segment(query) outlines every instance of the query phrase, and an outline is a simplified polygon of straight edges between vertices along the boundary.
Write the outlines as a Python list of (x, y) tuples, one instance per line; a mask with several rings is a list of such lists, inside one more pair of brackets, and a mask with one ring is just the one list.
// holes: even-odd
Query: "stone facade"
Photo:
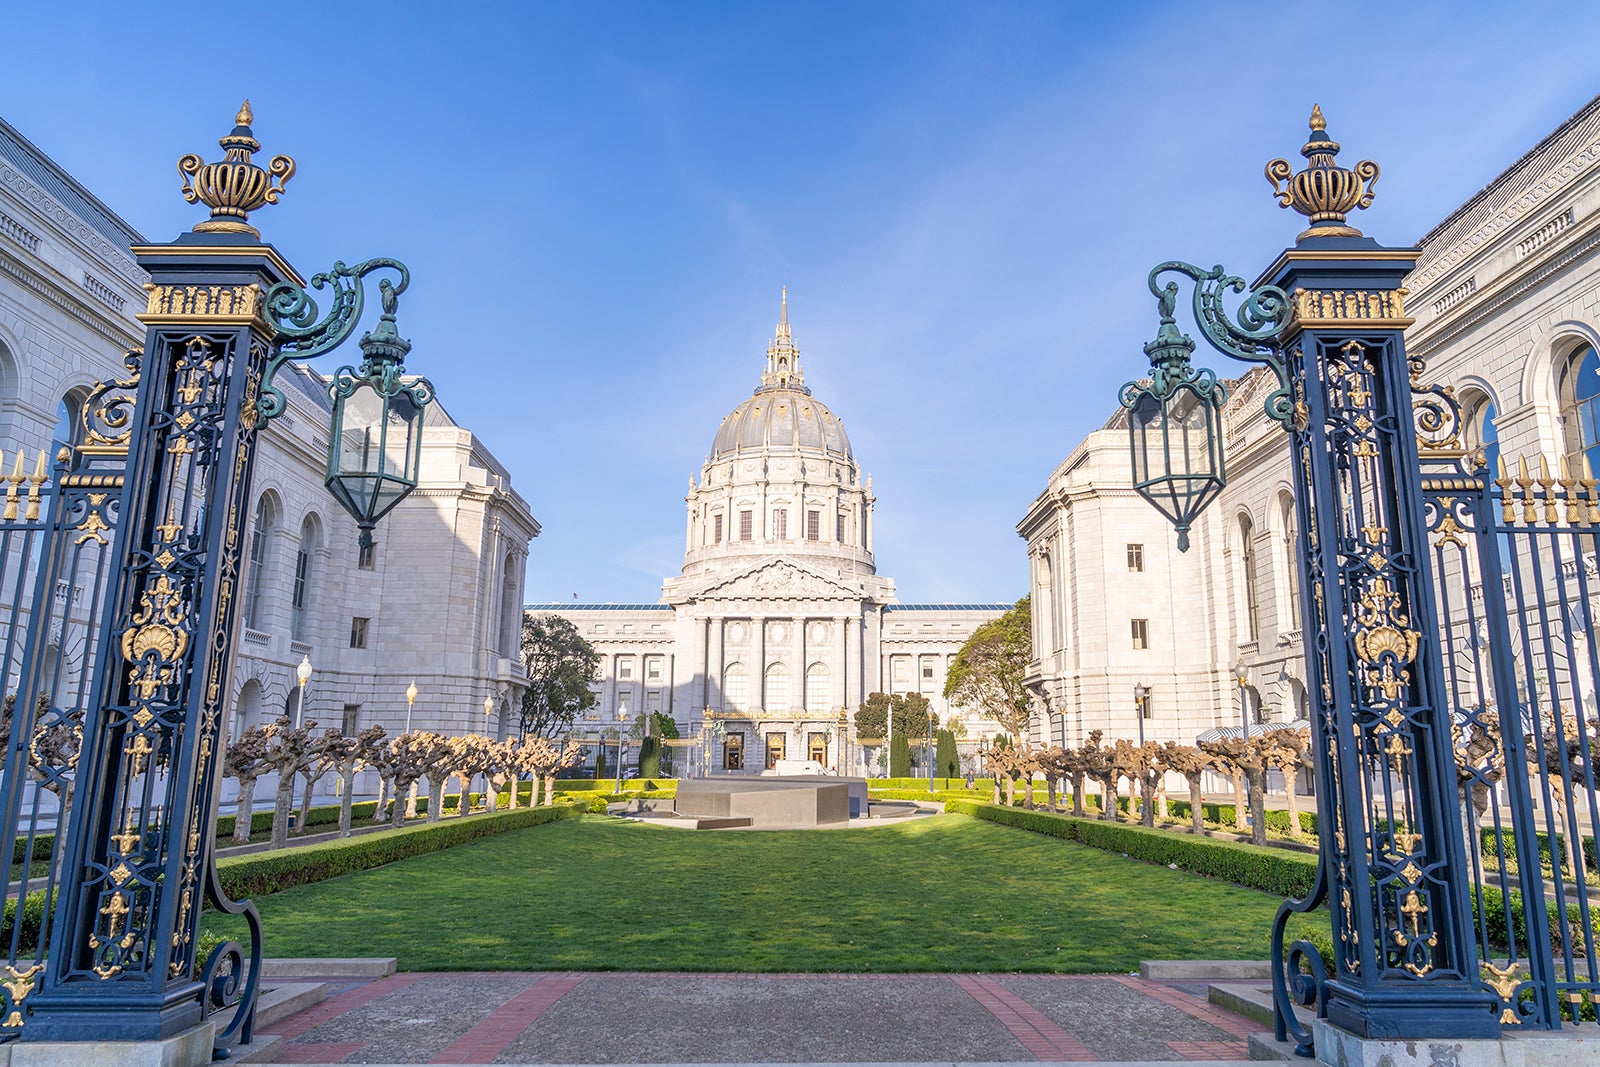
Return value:
[[(1272, 385), (1270, 372), (1259, 368), (1231, 383), (1224, 415), (1228, 486), (1195, 525), (1189, 552), (1178, 553), (1172, 528), (1131, 490), (1126, 423), (1120, 412), (1073, 450), (1017, 525), (1030, 553), (1036, 653), (1029, 680), (1044, 705), (1064, 713), (1069, 741), (1099, 727), (1115, 738), (1138, 736), (1133, 685), (1151, 687), (1146, 736), (1191, 742), (1199, 732), (1239, 724), (1242, 700), (1247, 718), (1283, 722), (1305, 718), (1307, 712), (1287, 437), (1261, 410)], [(1451, 386), (1463, 410), (1466, 445), (1515, 456), (1566, 458), (1576, 467), (1586, 456), (1600, 470), (1600, 421), (1593, 418), (1600, 381), (1600, 101), (1598, 96), (1424, 237), (1406, 298), (1408, 352), (1425, 360), (1424, 383)], [(1136, 618), (1147, 619), (1147, 648), (1134, 648), (1130, 630)], [(1202, 346), (1196, 358), (1221, 370), (1238, 367)], [(1141, 545), (1142, 572), (1125, 565), (1121, 554)], [(1246, 672), (1242, 689), (1235, 679), (1236, 664)]]
[[(420, 487), (380, 523), (370, 558), (359, 551), (356, 525), (323, 488), (330, 413), (326, 379), (305, 366), (291, 366), (284, 378), (288, 409), (264, 428), (256, 470), (255, 501), (247, 530), (243, 623), (233, 680), (234, 731), (295, 709), (297, 665), (308, 656), (315, 670), (306, 689), (306, 717), (328, 726), (405, 728), (407, 685), (416, 679), (415, 726), (455, 733), (485, 729), (484, 697), (494, 700), (489, 732), (504, 733), (514, 722), (526, 675), (519, 663), (520, 605), (528, 546), (540, 528), (495, 457), (438, 402), (427, 408)], [(78, 410), (94, 381), (124, 376), (122, 354), (143, 346), (144, 275), (128, 250), (144, 238), (11, 127), (0, 121), (0, 446), (7, 458), (71, 439)], [(60, 656), (85, 655), (80, 647), (60, 650)]]
[(995, 727), (968, 709), (949, 707), (942, 695), (948, 665), (975, 627), (1008, 609), (1010, 604), (899, 605), (892, 580), (877, 574), (873, 553), (873, 494), (870, 476), (864, 479), (841, 421), (807, 389), (788, 319), (786, 296), (759, 387), (718, 426), (709, 458), (686, 495), (686, 545), (682, 574), (666, 579), (660, 603), (624, 605), (527, 605), (529, 613), (561, 615), (571, 620), (604, 657), (599, 705), (577, 723), (579, 735), (615, 724), (620, 712), (658, 711), (672, 716), (684, 737), (722, 731), (714, 769), (754, 771), (777, 759), (815, 759), (825, 766), (859, 772), (858, 750), (843, 746), (839, 725), (871, 692), (923, 693), (943, 720), (956, 714), (972, 738), (989, 735)]

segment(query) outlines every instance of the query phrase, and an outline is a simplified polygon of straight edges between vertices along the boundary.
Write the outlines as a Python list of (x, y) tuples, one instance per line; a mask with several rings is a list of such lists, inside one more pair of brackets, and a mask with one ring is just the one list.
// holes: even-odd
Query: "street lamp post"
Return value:
[(1242, 738), (1248, 740), (1250, 733), (1250, 728), (1248, 710), (1248, 696), (1247, 689), (1249, 670), (1246, 664), (1241, 659), (1233, 666), (1233, 673), (1238, 686), (1240, 715), (1241, 719)]
[[(1226, 356), (1269, 369), (1264, 412), (1289, 432), (1302, 585), (1308, 592), (1305, 652), (1308, 689), (1319, 696), (1313, 720), (1317, 791), (1339, 833), (1323, 835), (1320, 872), (1310, 895), (1281, 906), (1271, 932), (1276, 1031), (1306, 1054), (1319, 1042), (1294, 1014), (1293, 1004), (1323, 1003), (1328, 1023), (1361, 1037), (1405, 1039), (1495, 1037), (1500, 1026), (1479, 970), (1452, 736), (1452, 716), (1437, 652), (1440, 631), (1418, 441), (1431, 418), (1414, 405), (1414, 380), (1423, 370), (1405, 351), (1405, 281), (1420, 257), (1417, 248), (1385, 248), (1346, 222), (1349, 212), (1371, 205), (1379, 167), (1367, 159), (1345, 169), (1319, 107), (1313, 109), (1300, 172), (1283, 158), (1268, 162), (1265, 173), (1280, 204), (1306, 216), (1311, 224), (1250, 287), (1242, 278), (1174, 260), (1157, 265), (1147, 279), (1161, 318), (1156, 337), (1146, 345), (1147, 376), (1123, 386), (1135, 491), (1171, 520), (1182, 552), (1196, 518), (1226, 484), (1221, 413), (1227, 390), (1215, 373), (1190, 362), (1196, 343), (1176, 323), (1180, 277), (1193, 287), (1192, 318), (1209, 344)], [(1335, 958), (1325, 961), (1304, 941), (1287, 946), (1288, 922), (1327, 903)], [(1366, 775), (1385, 773), (1400, 785), (1380, 793), (1362, 788)], [(1233, 312), (1223, 305), (1229, 292), (1247, 294)], [(1241, 720), (1250, 733), (1241, 662)]]
[(306, 654), (296, 669), (299, 691), (295, 715), (293, 721), (293, 727), (298, 728), (304, 720), (305, 692), (307, 684), (313, 673), (313, 667), (309, 659), (309, 654)]
[(628, 720), (628, 709), (625, 702), (619, 708), (617, 717), (618, 723), (617, 731), (618, 735), (618, 752), (614, 793), (621, 793), (625, 736), (625, 731)]
[[(484, 699), (485, 723), (484, 737), (486, 745), (493, 740), (490, 734), (491, 720), (494, 707), (494, 700), (492, 690)], [(489, 771), (486, 764), (484, 772), (484, 787), (483, 802), (485, 811), (491, 810), (490, 800), (491, 790)]]
[(405, 733), (409, 734), (412, 729), (412, 715), (414, 702), (419, 694), (414, 679), (408, 686), (405, 692), (407, 707), (407, 714), (405, 722)]
[(1134, 694), (1140, 746), (1145, 744), (1144, 722), (1146, 717), (1146, 707), (1151, 691), (1149, 687), (1141, 683), (1134, 686)]
[[(312, 276), (310, 290), (332, 290), (323, 318), (303, 279), (247, 220), (252, 212), (279, 200), (297, 165), (283, 154), (260, 166), (248, 101), (219, 145), (226, 155), (211, 164), (191, 153), (179, 161), (185, 199), (206, 204), (211, 217), (170, 243), (134, 246), (134, 259), (148, 276), (144, 348), (129, 358), (130, 380), (102, 384), (90, 413), (100, 447), (75, 454), (71, 475), (110, 489), (104, 513), (117, 515), (92, 676), (97, 690), (87, 698), (73, 805), (65, 827), (45, 971), (30, 995), (22, 1041), (157, 1040), (197, 1025), (225, 986), (236, 1011), (218, 1026), (218, 1048), (250, 1039), (260, 974), (260, 922), (254, 908), (215, 891), (213, 838), (222, 702), (231, 675), (239, 602), (237, 590), (260, 431), (287, 406), (273, 378), (286, 362), (327, 354), (352, 335), (364, 316), (363, 278), (382, 268), (399, 277), (380, 281), (382, 318), (360, 341), (361, 365), (334, 371), (326, 485), (355, 519), (367, 544), (373, 524), (415, 487), (420, 458), (422, 409), (432, 400), (432, 386), (404, 369), (409, 344), (397, 332), (394, 315), (410, 274), (397, 260), (375, 259)], [(212, 952), (195, 975), (201, 905), (209, 894), (223, 913), (245, 916), (250, 948), (229, 941)]]

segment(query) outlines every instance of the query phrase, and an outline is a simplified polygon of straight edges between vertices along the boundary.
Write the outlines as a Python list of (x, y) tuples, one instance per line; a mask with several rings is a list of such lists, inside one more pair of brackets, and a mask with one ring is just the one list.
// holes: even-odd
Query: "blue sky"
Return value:
[(723, 417), (754, 389), (785, 284), (809, 386), (841, 417), (878, 496), (877, 563), (907, 601), (1000, 601), (1026, 592), (1025, 548), (1013, 528), (1066, 451), (1111, 414), (1118, 385), (1137, 374), (1156, 320), (1144, 276), (1153, 263), (1179, 257), (1253, 277), (1302, 227), (1274, 204), (1261, 167), (1276, 155), (1298, 162), (1311, 103), (1320, 101), (1346, 163), (1370, 157), (1382, 165), (1375, 206), (1355, 222), (1390, 245), (1414, 241), (1600, 90), (1600, 4), (1413, 4), (1347, 9), (1349, 26), (1333, 23), (1329, 5), (1002, 3), (344, 3), (234, 7), (120, 3), (22, 6), (6, 15), (8, 77), (0, 88), (0, 113), (151, 239), (169, 239), (204, 217), (178, 197), (177, 157), (192, 150), (212, 159), (242, 97), (251, 99), (264, 152), (293, 154), (300, 168), (281, 204), (255, 216), (263, 234), (305, 273), (379, 254), (399, 257), (414, 271), (399, 323), (448, 408), (499, 455), (545, 528), (529, 557), (527, 600), (650, 601), (682, 562), (683, 495)]

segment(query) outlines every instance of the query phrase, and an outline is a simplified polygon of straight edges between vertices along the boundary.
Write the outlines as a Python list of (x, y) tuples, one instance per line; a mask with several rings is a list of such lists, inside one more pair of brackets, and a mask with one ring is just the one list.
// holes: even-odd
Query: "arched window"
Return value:
[(315, 515), (308, 515), (302, 524), (296, 554), (291, 604), (291, 636), (293, 640), (305, 642), (310, 629), (311, 603), (315, 590), (315, 554), (320, 546), (319, 525)]
[[(1486, 455), (1487, 466), (1491, 477), (1497, 476), (1500, 452), (1496, 425), (1497, 411), (1494, 402), (1485, 395), (1479, 394), (1466, 402), (1463, 419), (1466, 447), (1473, 449), (1482, 448)], [(1576, 475), (1580, 473), (1575, 464), (1572, 474)]]
[(741, 713), (747, 709), (749, 694), (749, 671), (740, 663), (734, 663), (725, 669), (723, 691), (725, 709), (730, 712)]
[(790, 680), (789, 671), (786, 665), (779, 663), (768, 666), (766, 673), (766, 697), (765, 710), (779, 714), (786, 714), (790, 709)]
[(1038, 649), (1041, 655), (1046, 655), (1055, 648), (1053, 629), (1053, 570), (1049, 553), (1040, 554), (1038, 561), (1038, 594), (1034, 615), (1038, 637)]
[(246, 682), (240, 690), (236, 702), (232, 734), (233, 739), (238, 739), (248, 727), (259, 724), (262, 716), (262, 695), (259, 683), (252, 679)]
[(1300, 629), (1302, 625), (1299, 597), (1298, 538), (1297, 510), (1291, 493), (1281, 492), (1279, 496), (1280, 524), (1282, 530), (1281, 553), (1281, 563), (1285, 589), (1284, 608), (1286, 616), (1279, 625), (1279, 632)]
[(499, 649), (501, 656), (516, 658), (520, 655), (522, 613), (519, 592), (516, 555), (509, 553), (504, 558), (501, 595), (502, 599)]
[(1587, 455), (1592, 470), (1600, 473), (1600, 359), (1594, 346), (1586, 344), (1570, 355), (1563, 364), (1558, 383), (1561, 406), (1562, 426), (1568, 460), (1574, 474), (1580, 473), (1582, 456)]
[(264, 620), (263, 593), (266, 567), (269, 556), (276, 514), (271, 494), (263, 494), (259, 501), (254, 515), (249, 546), (249, 558), (244, 601), (245, 626), (258, 630)]
[(81, 441), (83, 408), (88, 396), (87, 389), (77, 388), (69, 391), (62, 397), (58, 405), (55, 425), (53, 429), (50, 453), (50, 462), (54, 463), (56, 454), (64, 447), (77, 445)]
[(1255, 641), (1259, 639), (1256, 562), (1254, 552), (1254, 534), (1253, 525), (1248, 515), (1239, 515), (1240, 560), (1240, 588), (1242, 592), (1244, 619), (1246, 624), (1245, 641)]
[(830, 690), (831, 676), (827, 666), (821, 663), (814, 663), (807, 670), (805, 681), (805, 708), (809, 717), (825, 717), (830, 710)]

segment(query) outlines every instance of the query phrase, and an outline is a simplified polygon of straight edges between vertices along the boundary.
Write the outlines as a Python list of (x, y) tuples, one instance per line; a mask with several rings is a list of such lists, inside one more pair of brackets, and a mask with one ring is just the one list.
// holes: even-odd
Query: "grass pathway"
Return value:
[[(508, 834), (259, 899), (270, 956), (397, 956), (403, 970), (625, 970), (857, 972), (946, 971), (1125, 972), (1152, 958), (1265, 958), (1276, 897), (955, 814), (862, 831), (694, 832), (647, 827), (594, 816)], [(243, 928), (208, 913), (203, 928), (236, 935)]]

